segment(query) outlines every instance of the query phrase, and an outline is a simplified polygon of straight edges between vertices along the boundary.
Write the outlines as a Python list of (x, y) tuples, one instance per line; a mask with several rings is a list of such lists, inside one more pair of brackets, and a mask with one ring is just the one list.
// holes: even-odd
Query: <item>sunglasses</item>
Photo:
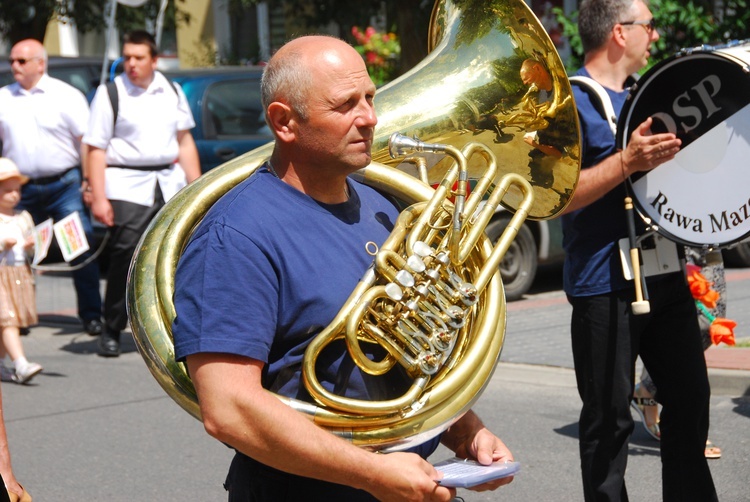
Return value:
[(41, 59), (42, 58), (37, 57), (33, 57), (31, 58), (12, 58), (8, 59), (9, 64), (12, 65), (16, 62), (18, 62), (21, 66), (25, 65), (29, 61)]
[(654, 18), (649, 19), (651, 20), (643, 21), (631, 21), (619, 23), (624, 26), (631, 25), (639, 25), (644, 27), (649, 34), (656, 29), (656, 24)]

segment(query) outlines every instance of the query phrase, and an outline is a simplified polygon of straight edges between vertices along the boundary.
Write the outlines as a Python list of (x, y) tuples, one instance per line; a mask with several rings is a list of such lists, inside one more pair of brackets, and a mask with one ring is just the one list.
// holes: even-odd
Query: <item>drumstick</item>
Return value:
[(634, 315), (640, 315), (650, 313), (650, 305), (648, 301), (644, 300), (643, 289), (643, 285), (641, 281), (641, 275), (639, 249), (636, 244), (636, 237), (633, 204), (632, 197), (625, 197), (625, 207), (628, 226), (628, 233), (630, 249), (630, 256), (633, 272), (633, 276), (635, 288), (636, 300), (631, 304), (631, 308)]

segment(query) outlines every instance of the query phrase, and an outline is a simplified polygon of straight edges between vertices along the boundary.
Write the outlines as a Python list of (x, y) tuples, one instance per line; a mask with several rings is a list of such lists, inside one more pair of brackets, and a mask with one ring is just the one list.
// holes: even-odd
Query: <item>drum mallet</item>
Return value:
[(635, 288), (636, 300), (631, 304), (631, 308), (634, 315), (640, 315), (650, 313), (650, 303), (644, 299), (643, 290), (643, 284), (641, 278), (641, 271), (639, 249), (636, 244), (636, 235), (635, 228), (634, 211), (632, 197), (625, 197), (625, 206), (628, 228), (630, 251), (630, 257), (633, 273), (633, 277)]

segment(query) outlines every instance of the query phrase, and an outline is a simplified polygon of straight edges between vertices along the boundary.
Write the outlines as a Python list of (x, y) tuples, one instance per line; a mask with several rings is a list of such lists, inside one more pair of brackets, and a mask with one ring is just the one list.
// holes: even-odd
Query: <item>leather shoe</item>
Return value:
[(93, 320), (83, 321), (83, 327), (85, 332), (92, 336), (97, 336), (101, 335), (104, 329), (103, 324), (99, 319), (91, 319)]
[(99, 340), (99, 355), (103, 357), (118, 357), (120, 353), (119, 333), (113, 333), (107, 332), (102, 334)]

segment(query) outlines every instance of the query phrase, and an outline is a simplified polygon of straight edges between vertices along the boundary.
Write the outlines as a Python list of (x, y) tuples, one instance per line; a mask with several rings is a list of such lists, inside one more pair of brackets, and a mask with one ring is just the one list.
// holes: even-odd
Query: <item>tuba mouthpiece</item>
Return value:
[(392, 159), (401, 156), (414, 152), (423, 152), (444, 153), (447, 145), (426, 143), (421, 141), (417, 137), (411, 138), (397, 132), (391, 135), (388, 142), (389, 148), (389, 153)]

